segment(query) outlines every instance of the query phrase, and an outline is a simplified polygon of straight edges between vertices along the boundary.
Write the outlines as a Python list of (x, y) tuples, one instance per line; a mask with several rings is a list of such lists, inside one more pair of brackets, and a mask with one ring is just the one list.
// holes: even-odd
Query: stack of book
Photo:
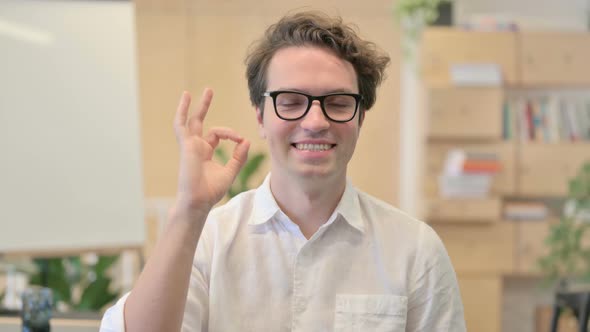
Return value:
[(504, 206), (504, 218), (507, 220), (527, 220), (525, 221), (544, 220), (548, 218), (549, 212), (547, 207), (544, 203), (540, 202), (506, 202)]
[(445, 160), (445, 164), (443, 172), (439, 178), (439, 187), (441, 197), (448, 198), (483, 198), (489, 195), (493, 177), (501, 170), (501, 162), (496, 154), (490, 153), (467, 152), (459, 149), (455, 149), (448, 152)]

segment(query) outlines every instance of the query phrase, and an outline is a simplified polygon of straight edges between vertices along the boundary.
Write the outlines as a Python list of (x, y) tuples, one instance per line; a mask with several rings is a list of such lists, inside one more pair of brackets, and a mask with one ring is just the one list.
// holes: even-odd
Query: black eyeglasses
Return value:
[(262, 93), (263, 96), (272, 98), (275, 111), (278, 117), (284, 120), (291, 121), (298, 120), (304, 117), (309, 111), (314, 100), (318, 100), (320, 104), (323, 113), (329, 120), (340, 123), (347, 122), (353, 119), (359, 107), (360, 102), (362, 98), (361, 94), (345, 93), (337, 93), (319, 96), (314, 96), (299, 92), (287, 91), (273, 91)]

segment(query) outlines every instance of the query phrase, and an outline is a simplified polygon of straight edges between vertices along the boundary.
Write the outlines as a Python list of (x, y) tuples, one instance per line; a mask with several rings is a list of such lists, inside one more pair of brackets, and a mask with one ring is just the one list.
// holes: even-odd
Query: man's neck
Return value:
[(308, 239), (318, 230), (320, 226), (327, 222), (339, 203), (346, 187), (346, 175), (331, 177), (311, 178), (302, 180), (298, 178), (280, 175), (271, 172), (271, 176), (270, 183), (271, 191), (280, 208), (293, 222), (299, 226), (304, 236)]

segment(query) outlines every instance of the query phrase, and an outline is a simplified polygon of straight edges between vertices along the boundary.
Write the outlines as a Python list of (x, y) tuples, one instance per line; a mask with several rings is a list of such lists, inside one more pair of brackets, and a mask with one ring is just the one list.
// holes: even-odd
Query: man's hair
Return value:
[(356, 71), (359, 92), (363, 98), (361, 105), (361, 110), (368, 110), (374, 105), (376, 98), (376, 89), (384, 78), (384, 71), (390, 60), (389, 56), (377, 49), (374, 43), (361, 39), (351, 26), (343, 23), (340, 17), (330, 17), (320, 12), (308, 11), (285, 16), (279, 21), (268, 28), (263, 37), (252, 45), (246, 59), (247, 69), (246, 73), (251, 101), (252, 105), (262, 108), (265, 100), (262, 94), (267, 90), (267, 73), (270, 62), (275, 53), (280, 49), (293, 46), (312, 46), (327, 49), (335, 53), (338, 57), (351, 63)]

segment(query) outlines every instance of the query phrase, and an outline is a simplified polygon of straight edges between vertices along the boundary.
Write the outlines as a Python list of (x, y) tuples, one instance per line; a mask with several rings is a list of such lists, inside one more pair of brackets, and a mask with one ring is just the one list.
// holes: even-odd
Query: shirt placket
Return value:
[(303, 331), (303, 326), (302, 321), (308, 302), (307, 291), (305, 281), (305, 274), (307, 269), (308, 261), (305, 256), (307, 245), (304, 245), (298, 253), (294, 261), (293, 276), (293, 285), (292, 308), (292, 322), (291, 331)]
[(297, 243), (298, 250), (294, 259), (293, 274), (293, 291), (291, 307), (291, 331), (293, 332), (302, 330), (302, 317), (304, 313), (306, 304), (305, 275), (307, 261), (305, 258), (306, 249), (308, 242), (298, 227), (295, 227), (293, 234)]
[(291, 332), (297, 332), (302, 331), (309, 332), (309, 327), (304, 320), (307, 315), (308, 308), (314, 291), (309, 283), (310, 277), (310, 273), (313, 274), (312, 267), (314, 256), (314, 248), (316, 248), (323, 232), (325, 232), (328, 225), (324, 225), (307, 241), (301, 232), (300, 234), (304, 242), (294, 259), (293, 277), (292, 316)]

